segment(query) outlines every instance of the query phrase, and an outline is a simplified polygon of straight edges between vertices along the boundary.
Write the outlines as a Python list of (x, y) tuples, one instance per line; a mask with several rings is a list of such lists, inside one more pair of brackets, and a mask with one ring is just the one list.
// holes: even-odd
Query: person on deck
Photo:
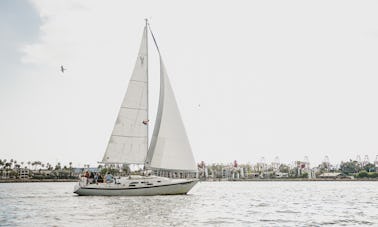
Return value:
[(88, 183), (88, 179), (90, 176), (89, 171), (86, 171), (84, 175), (86, 183), (87, 185)]
[(97, 183), (98, 182), (99, 183), (103, 183), (104, 181), (100, 173), (97, 173), (98, 177)]
[(98, 173), (95, 173), (94, 176), (94, 183), (97, 184), (98, 184)]
[(94, 176), (95, 176), (94, 172), (91, 172), (90, 170), (89, 182), (91, 185), (94, 181)]
[(105, 177), (106, 181), (106, 183), (110, 183), (113, 182), (113, 176), (109, 173), (107, 173)]

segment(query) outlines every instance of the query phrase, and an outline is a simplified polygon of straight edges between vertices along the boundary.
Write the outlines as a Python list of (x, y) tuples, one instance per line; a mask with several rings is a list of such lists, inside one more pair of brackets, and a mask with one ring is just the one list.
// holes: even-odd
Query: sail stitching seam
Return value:
[(137, 138), (146, 138), (146, 136), (127, 136), (119, 135), (115, 135), (113, 134), (112, 136), (120, 137), (124, 137)]
[(130, 81), (135, 82), (146, 83), (147, 85), (147, 81), (134, 80), (130, 80)]
[(123, 107), (121, 106), (120, 108), (130, 109), (139, 110), (147, 110), (147, 108), (139, 108), (127, 107)]

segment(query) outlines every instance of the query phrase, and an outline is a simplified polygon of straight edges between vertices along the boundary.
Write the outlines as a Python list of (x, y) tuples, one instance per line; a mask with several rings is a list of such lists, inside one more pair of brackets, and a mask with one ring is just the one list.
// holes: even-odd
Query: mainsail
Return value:
[(140, 164), (144, 164), (146, 158), (148, 147), (148, 64), (148, 53), (147, 24), (144, 29), (142, 40), (139, 51), (138, 57), (124, 98), (113, 130), (104, 156), (102, 162), (105, 163), (119, 163)]

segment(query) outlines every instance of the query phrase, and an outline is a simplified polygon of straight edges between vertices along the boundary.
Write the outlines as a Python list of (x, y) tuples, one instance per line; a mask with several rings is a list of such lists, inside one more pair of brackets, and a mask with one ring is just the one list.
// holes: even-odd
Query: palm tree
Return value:
[(3, 170), (5, 170), (7, 159), (3, 159)]
[(3, 170), (2, 165), (3, 167), (4, 163), (0, 158), (0, 179), (2, 176)]
[(6, 178), (9, 178), (9, 169), (11, 168), (12, 164), (11, 162), (7, 162), (6, 164), (5, 162), (5, 168)]
[(35, 161), (37, 168), (39, 165), (39, 169), (40, 171), (41, 167), (42, 162), (40, 161)]
[(70, 178), (72, 175), (72, 162), (69, 162)]
[(59, 161), (55, 167), (55, 170), (60, 170), (61, 168), (61, 163)]

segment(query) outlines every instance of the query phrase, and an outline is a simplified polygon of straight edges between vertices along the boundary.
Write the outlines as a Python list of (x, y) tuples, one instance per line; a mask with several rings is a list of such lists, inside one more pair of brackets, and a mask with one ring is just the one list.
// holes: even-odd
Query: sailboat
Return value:
[[(115, 165), (120, 164), (124, 165), (143, 164), (145, 171), (140, 175), (134, 175), (115, 177), (111, 182), (103, 183), (88, 183), (88, 179), (83, 178), (74, 186), (74, 193), (79, 195), (118, 196), (172, 195), (177, 194), (187, 194), (198, 181), (197, 176), (197, 167), (177, 104), (156, 40), (146, 19), (141, 43), (135, 66), (128, 85), (127, 91), (122, 103), (107, 147), (101, 163), (108, 165)], [(160, 59), (160, 86), (159, 101), (154, 129), (149, 147), (148, 145), (149, 115), (148, 93), (149, 89), (148, 52), (148, 34), (151, 34)]]

